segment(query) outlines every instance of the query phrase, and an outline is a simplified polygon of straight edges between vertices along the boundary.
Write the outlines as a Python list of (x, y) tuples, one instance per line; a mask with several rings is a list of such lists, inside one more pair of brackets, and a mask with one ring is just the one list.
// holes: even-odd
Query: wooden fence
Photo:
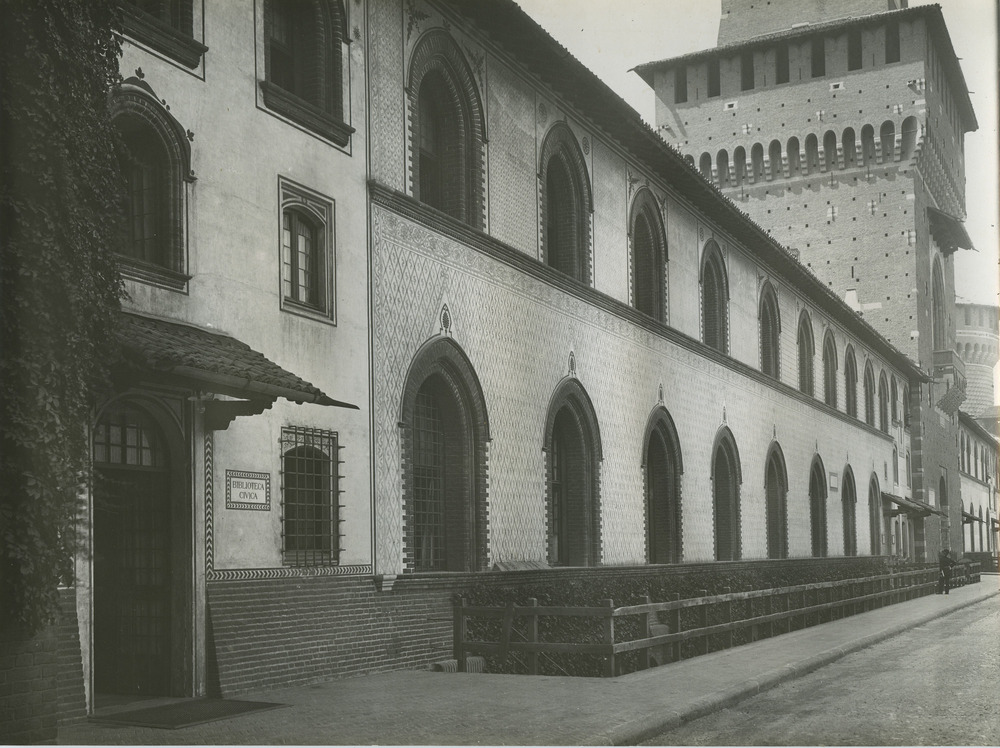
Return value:
[[(697, 597), (659, 602), (617, 607), (610, 598), (593, 607), (541, 606), (532, 598), (524, 605), (509, 604), (505, 607), (471, 606), (461, 597), (454, 606), (454, 655), (460, 673), (466, 671), (466, 658), (473, 654), (504, 658), (519, 652), (526, 662), (528, 674), (539, 674), (539, 657), (555, 654), (584, 654), (602, 657), (602, 676), (613, 677), (621, 673), (619, 654), (638, 652), (638, 670), (690, 656), (709, 652), (711, 636), (717, 649), (732, 647), (736, 632), (748, 633), (749, 642), (775, 635), (776, 628), (790, 630), (852, 615), (935, 592), (938, 584), (937, 567), (870, 577), (733, 593), (727, 589), (722, 594), (709, 596), (706, 591)], [(539, 619), (545, 617), (598, 619), (602, 633), (600, 642), (565, 642), (543, 641), (539, 634)], [(469, 639), (469, 619), (499, 619), (498, 640)], [(642, 638), (616, 642), (616, 619), (630, 616), (638, 617)], [(979, 581), (979, 564), (959, 564), (953, 568), (952, 587)], [(734, 606), (751, 608), (754, 600), (764, 613), (741, 618), (734, 617)], [(683, 628), (681, 612), (691, 608), (696, 625)], [(722, 622), (709, 624), (710, 608)], [(522, 632), (521, 641), (511, 638), (515, 630)], [(515, 629), (514, 621), (522, 619), (524, 624)], [(693, 642), (693, 647), (681, 647), (684, 642)]]

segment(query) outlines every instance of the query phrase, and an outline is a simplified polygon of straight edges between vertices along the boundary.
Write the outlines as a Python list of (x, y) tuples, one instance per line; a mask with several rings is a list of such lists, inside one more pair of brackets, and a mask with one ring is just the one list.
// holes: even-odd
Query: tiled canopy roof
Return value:
[(933, 513), (942, 516), (946, 516), (946, 513), (928, 505), (889, 493), (883, 491), (882, 496), (883, 500), (898, 504), (902, 511), (919, 516), (927, 516)]
[(313, 385), (281, 367), (244, 343), (226, 334), (187, 324), (123, 311), (119, 328), (119, 337), (127, 362), (146, 370), (178, 378), (207, 391), (245, 398), (285, 398), (294, 402), (354, 408), (358, 406), (334, 400)]

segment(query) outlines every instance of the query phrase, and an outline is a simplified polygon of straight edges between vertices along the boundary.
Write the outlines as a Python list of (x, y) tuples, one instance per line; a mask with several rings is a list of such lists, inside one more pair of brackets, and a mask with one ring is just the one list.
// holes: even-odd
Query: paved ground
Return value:
[(666, 732), (646, 742), (650, 745), (943, 745), (1000, 746), (1000, 710), (996, 709), (1000, 674), (1000, 604), (978, 604), (928, 622), (759, 695)]
[[(60, 728), (58, 742), (62, 744), (226, 744), (537, 745), (633, 744), (800, 676), (858, 650), (968, 606), (998, 609), (998, 577), (984, 575), (981, 582), (952, 591), (950, 596), (932, 595), (744, 646), (613, 679), (440, 673), (404, 671), (343, 679), (307, 686), (250, 693), (240, 698), (283, 703), (289, 707), (177, 730), (105, 726), (82, 722)], [(929, 688), (925, 683), (900, 685), (901, 700), (909, 688)]]

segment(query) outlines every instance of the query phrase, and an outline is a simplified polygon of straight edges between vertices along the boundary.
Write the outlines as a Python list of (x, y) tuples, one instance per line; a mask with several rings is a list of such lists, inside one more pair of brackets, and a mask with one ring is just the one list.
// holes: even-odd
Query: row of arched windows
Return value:
[[(449, 337), (429, 341), (417, 354), (408, 374), (402, 402), (404, 485), (404, 543), (406, 568), (411, 571), (467, 571), (485, 568), (488, 558), (486, 448), (490, 427), (483, 394), (476, 374), (461, 348)], [(578, 380), (569, 376), (557, 386), (544, 417), (542, 450), (545, 456), (545, 511), (547, 558), (551, 565), (586, 566), (602, 562), (600, 467), (603, 458), (599, 423), (589, 395)], [(644, 486), (646, 560), (650, 563), (683, 562), (681, 477), (684, 471), (679, 437), (669, 412), (661, 404), (652, 411), (645, 429), (641, 456)], [(716, 437), (708, 467), (711, 483), (715, 559), (722, 561), (742, 559), (742, 464), (736, 441), (728, 427), (722, 426)], [(768, 558), (788, 557), (788, 481), (783, 451), (776, 441), (769, 448), (764, 463)], [(810, 464), (809, 506), (813, 556), (827, 556), (827, 474), (818, 454)], [(842, 479), (844, 555), (857, 554), (854, 477), (848, 465)], [(878, 506), (881, 499), (875, 475), (868, 499)]]
[(986, 445), (976, 441), (963, 429), (960, 433), (960, 469), (978, 480), (989, 481), (994, 474), (995, 467), (994, 463), (995, 455)]
[[(697, 165), (702, 175), (723, 189), (774, 180), (827, 172), (837, 169), (847, 169), (908, 160), (915, 153), (919, 132), (918, 120), (911, 116), (903, 120), (899, 134), (896, 134), (896, 124), (890, 120), (883, 122), (877, 135), (873, 126), (869, 124), (862, 127), (859, 135), (853, 127), (846, 127), (839, 136), (833, 129), (825, 132), (821, 143), (818, 134), (811, 133), (802, 141), (794, 135), (784, 143), (776, 139), (771, 141), (766, 150), (764, 144), (756, 143), (750, 147), (749, 157), (745, 146), (738, 146), (731, 152), (721, 148), (714, 156), (708, 152), (702, 152)], [(687, 160), (694, 166), (694, 156), (686, 156)]]
[[(895, 376), (887, 377), (884, 370), (880, 373), (876, 390), (875, 371), (869, 360), (865, 366), (863, 385), (864, 420), (867, 424), (888, 433), (892, 423), (898, 422), (901, 408), (904, 427), (909, 427), (909, 391), (905, 384), (902, 390), (902, 407), (899, 402), (899, 390)], [(776, 294), (771, 283), (765, 280), (759, 296), (760, 367), (763, 373), (780, 380), (780, 347), (781, 317)], [(805, 394), (815, 396), (814, 368), (815, 346), (811, 316), (807, 310), (801, 310), (797, 331), (798, 373), (798, 389)], [(822, 350), (823, 384), (823, 402), (833, 408), (838, 408), (838, 353), (832, 329), (826, 329)], [(848, 344), (844, 353), (845, 411), (849, 416), (858, 417), (857, 382), (858, 378), (856, 358), (853, 346)]]

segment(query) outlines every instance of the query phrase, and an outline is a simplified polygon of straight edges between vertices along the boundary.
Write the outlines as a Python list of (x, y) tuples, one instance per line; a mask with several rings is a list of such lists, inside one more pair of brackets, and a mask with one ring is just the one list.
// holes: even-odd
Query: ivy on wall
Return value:
[(87, 430), (94, 399), (108, 379), (108, 365), (116, 356), (113, 328), (123, 291), (114, 253), (121, 236), (122, 183), (117, 165), (118, 140), (108, 120), (108, 91), (119, 81), (120, 13), (116, 0), (0, 0), (0, 217), (2, 248), (0, 252), (0, 627), (34, 633), (53, 619), (58, 605), (58, 584), (71, 577), (73, 555), (77, 548), (80, 489), (87, 479), (89, 460)]

